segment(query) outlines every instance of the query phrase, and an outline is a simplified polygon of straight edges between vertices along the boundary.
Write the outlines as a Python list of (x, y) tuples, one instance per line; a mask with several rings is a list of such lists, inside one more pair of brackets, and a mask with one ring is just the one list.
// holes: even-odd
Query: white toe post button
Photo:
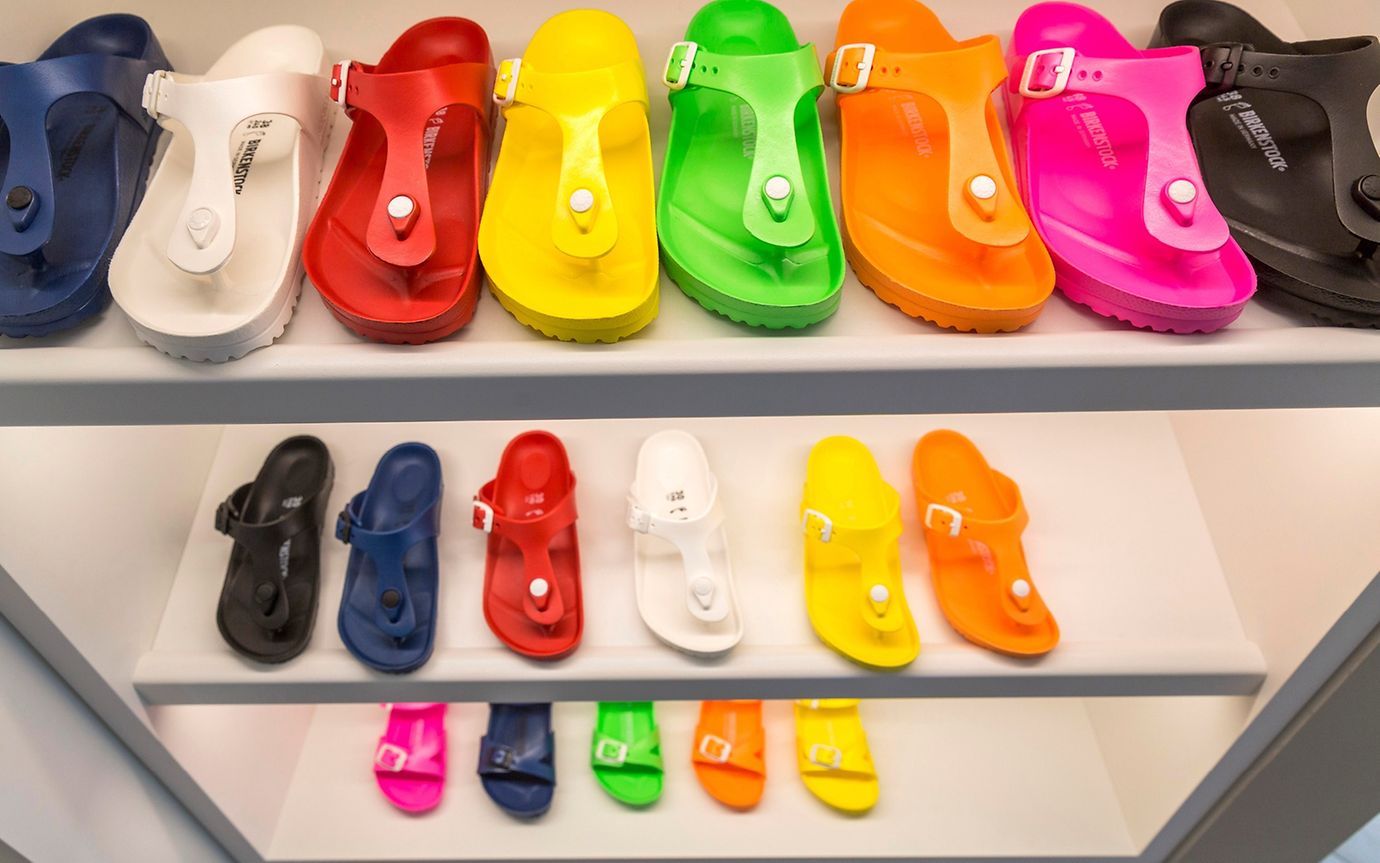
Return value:
[(998, 186), (996, 180), (992, 176), (985, 174), (978, 174), (970, 178), (964, 189), (964, 196), (967, 203), (982, 221), (991, 221), (995, 219), (997, 214), (997, 204)]
[(536, 599), (543, 599), (548, 595), (550, 588), (549, 583), (544, 578), (535, 578), (529, 584), (529, 593)]
[(1179, 179), (1170, 183), (1167, 188), (1167, 194), (1171, 201), (1178, 204), (1189, 204), (1196, 200), (1198, 192), (1196, 185), (1187, 179)]
[(1163, 201), (1167, 208), (1178, 223), (1186, 227), (1191, 225), (1194, 221), (1196, 205), (1199, 195), (1198, 187), (1193, 181), (1181, 178), (1172, 181), (1165, 185), (1163, 192)]
[(1013, 596), (1018, 599), (1024, 599), (1030, 596), (1032, 589), (1030, 583), (1024, 579), (1015, 579), (1010, 586), (1010, 590)]
[(791, 185), (788, 179), (783, 176), (776, 175), (770, 178), (766, 181), (765, 190), (767, 197), (775, 201), (781, 201), (786, 199), (790, 195), (791, 189)]
[(691, 591), (697, 602), (704, 608), (709, 608), (712, 603), (714, 591), (714, 585), (712, 580), (706, 577), (701, 576), (693, 580), (691, 587)]
[(793, 196), (793, 190), (792, 183), (785, 176), (775, 175), (768, 178), (763, 185), (762, 190), (763, 200), (772, 219), (777, 222), (785, 222), (791, 208)]
[(995, 180), (990, 176), (984, 174), (980, 174), (973, 177), (969, 184), (969, 190), (972, 195), (979, 200), (987, 201), (993, 198), (997, 195), (997, 185)]
[(589, 189), (579, 188), (572, 193), (569, 200), (570, 209), (575, 213), (580, 214), (588, 213), (594, 207), (594, 195)]
[(192, 211), (187, 220), (187, 231), (198, 248), (204, 249), (211, 243), (218, 231), (220, 220), (218, 214), (212, 209), (201, 207)]
[(879, 583), (871, 586), (868, 591), (868, 598), (875, 612), (880, 615), (885, 613), (889, 604), (890, 595), (889, 590), (885, 585)]
[(391, 226), (396, 236), (400, 239), (405, 238), (410, 232), (417, 220), (419, 209), (415, 200), (409, 196), (400, 194), (391, 198), (386, 205), (386, 211)]

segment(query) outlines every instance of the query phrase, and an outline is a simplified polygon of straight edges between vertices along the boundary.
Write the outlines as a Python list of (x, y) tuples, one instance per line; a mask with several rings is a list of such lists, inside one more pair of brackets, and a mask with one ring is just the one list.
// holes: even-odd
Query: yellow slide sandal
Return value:
[(803, 782), (809, 791), (829, 806), (848, 814), (862, 814), (871, 809), (879, 799), (879, 783), (860, 716), (858, 699), (798, 700), (795, 705), (798, 768)]
[(538, 29), (522, 58), (502, 61), (493, 90), (507, 123), (480, 227), (480, 255), (496, 297), (520, 322), (551, 337), (582, 342), (613, 342), (643, 329), (657, 315), (659, 272), (647, 98), (644, 73), (633, 34), (619, 18), (601, 11), (581, 10), (556, 14)]
[(902, 584), (898, 541), (902, 530), (899, 493), (882, 479), (878, 466), (866, 446), (851, 437), (835, 436), (819, 441), (810, 453), (801, 516), (805, 542), (805, 578), (807, 610), (814, 630), (827, 645), (855, 662), (878, 669), (896, 669), (911, 663), (919, 653), (920, 643), (916, 626), (909, 610)]

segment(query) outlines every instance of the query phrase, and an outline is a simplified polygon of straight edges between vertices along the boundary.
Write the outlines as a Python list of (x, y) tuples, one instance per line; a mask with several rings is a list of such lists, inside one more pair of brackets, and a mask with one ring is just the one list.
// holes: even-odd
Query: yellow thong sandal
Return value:
[(493, 90), (507, 123), (480, 228), (480, 255), (496, 297), (520, 322), (550, 337), (581, 342), (614, 342), (644, 328), (657, 316), (659, 272), (647, 98), (643, 69), (633, 34), (620, 19), (603, 11), (581, 10), (556, 14), (538, 29), (522, 58), (503, 61)]
[(860, 716), (858, 699), (797, 700), (795, 707), (798, 769), (805, 787), (824, 803), (846, 814), (860, 815), (871, 809), (879, 799), (879, 783)]

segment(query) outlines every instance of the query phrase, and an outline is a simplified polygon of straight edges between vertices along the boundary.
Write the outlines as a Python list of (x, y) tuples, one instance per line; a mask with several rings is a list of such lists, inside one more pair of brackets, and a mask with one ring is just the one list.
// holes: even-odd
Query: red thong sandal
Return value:
[(583, 627), (579, 553), (576, 529), (575, 477), (560, 439), (542, 430), (517, 435), (507, 446), (501, 458), (496, 478), (485, 485), (474, 499), (474, 526), (488, 535), (483, 608), (490, 629), (506, 645), (519, 654), (538, 659), (558, 659), (573, 651), (580, 643)]
[(495, 115), (489, 94), (494, 70), (488, 38), (481, 26), (463, 18), (436, 18), (417, 24), (401, 35), (376, 66), (346, 60), (332, 71), (331, 96), (354, 122), (326, 194), (306, 238), (303, 254), (308, 274), (333, 314), (349, 329), (365, 337), (394, 344), (417, 344), (449, 336), (472, 319), (482, 281), (477, 253), (477, 236)]

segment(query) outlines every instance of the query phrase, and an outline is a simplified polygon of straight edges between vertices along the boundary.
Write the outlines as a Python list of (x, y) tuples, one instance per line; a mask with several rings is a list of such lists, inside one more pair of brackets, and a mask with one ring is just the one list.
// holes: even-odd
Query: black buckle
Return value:
[(352, 526), (352, 522), (348, 510), (343, 510), (338, 514), (335, 530), (335, 535), (338, 540), (349, 545)]
[(495, 743), (491, 745), (488, 760), (490, 766), (507, 770), (511, 770), (516, 761), (516, 751), (510, 746)]
[(229, 535), (231, 526), (231, 510), (228, 501), (222, 501), (217, 507), (214, 518), (214, 525), (216, 530), (223, 534)]
[(1234, 89), (1241, 64), (1242, 54), (1250, 47), (1242, 43), (1219, 42), (1203, 46), (1200, 50), (1207, 87), (1214, 92), (1223, 92)]

